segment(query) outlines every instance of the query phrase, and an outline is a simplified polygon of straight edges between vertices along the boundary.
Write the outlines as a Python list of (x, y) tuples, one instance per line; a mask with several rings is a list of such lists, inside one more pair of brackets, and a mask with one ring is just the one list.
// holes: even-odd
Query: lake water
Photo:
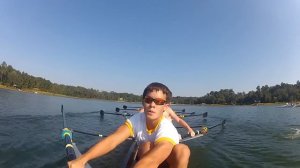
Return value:
[[(200, 106), (172, 106), (176, 109), (186, 109), (186, 111), (194, 111), (198, 113), (208, 112), (208, 116), (205, 120), (201, 117), (185, 118), (190, 125), (201, 124), (209, 126), (219, 123), (222, 119), (226, 119), (226, 125), (224, 129), (217, 128), (211, 129), (206, 136), (186, 142), (192, 150), (189, 167), (193, 168), (197, 168), (201, 167), (205, 168), (258, 167), (274, 168), (285, 167), (300, 167), (300, 108), (277, 108), (273, 106), (222, 106), (218, 107)], [(102, 110), (109, 112), (114, 112), (115, 107), (121, 107), (125, 103), (119, 102), (67, 98), (25, 93), (0, 89), (0, 167), (19, 168), (32, 168), (40, 167), (45, 168), (66, 167), (65, 152), (63, 142), (60, 137), (62, 126), (62, 120), (60, 108), (63, 103), (66, 114), (67, 122), (69, 127), (75, 129), (94, 133), (109, 134), (125, 121), (121, 116), (105, 115), (102, 120), (97, 113), (86, 113), (88, 112)], [(118, 167), (127, 149), (130, 142), (125, 142), (112, 152), (104, 157), (91, 162), (92, 167)], [(84, 151), (99, 140), (99, 138), (75, 133), (74, 138), (80, 151)], [(126, 103), (127, 106), (136, 106), (141, 104), (134, 104)]]

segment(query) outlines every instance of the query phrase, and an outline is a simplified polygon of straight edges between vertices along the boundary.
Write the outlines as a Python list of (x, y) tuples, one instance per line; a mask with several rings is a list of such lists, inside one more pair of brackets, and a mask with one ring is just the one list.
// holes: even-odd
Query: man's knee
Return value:
[(174, 146), (170, 156), (168, 157), (167, 161), (170, 166), (170, 167), (175, 168), (187, 168), (190, 156), (190, 150), (188, 146), (183, 144), (178, 144)]
[(182, 152), (187, 156), (189, 157), (190, 155), (190, 150), (188, 146), (184, 145)]
[(176, 154), (176, 155), (180, 155), (182, 157), (188, 157), (189, 159), (190, 154), (190, 150), (188, 146), (183, 144), (177, 144), (179, 145), (175, 145), (174, 149), (173, 149)]
[(179, 144), (175, 145), (171, 153), (170, 157), (174, 159), (176, 158), (176, 160), (184, 161), (185, 160), (189, 160), (190, 154), (190, 150), (188, 146), (183, 144)]

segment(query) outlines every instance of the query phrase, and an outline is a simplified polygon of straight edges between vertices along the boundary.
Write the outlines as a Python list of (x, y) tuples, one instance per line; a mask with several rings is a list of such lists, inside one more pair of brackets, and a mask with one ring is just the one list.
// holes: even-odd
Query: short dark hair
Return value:
[(142, 98), (144, 99), (146, 95), (154, 90), (158, 91), (161, 90), (165, 95), (166, 93), (166, 102), (169, 103), (171, 102), (172, 94), (172, 93), (168, 87), (161, 83), (156, 82), (152, 82), (154, 83), (149, 84), (144, 90)]

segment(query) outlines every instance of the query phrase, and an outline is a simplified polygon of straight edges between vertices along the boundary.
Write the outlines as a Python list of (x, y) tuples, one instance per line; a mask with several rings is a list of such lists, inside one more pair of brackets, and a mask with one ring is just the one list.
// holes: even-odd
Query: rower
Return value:
[(158, 167), (165, 159), (171, 167), (178, 168), (187, 168), (190, 155), (190, 149), (184, 144), (179, 144), (179, 140), (178, 133), (173, 124), (163, 117), (163, 113), (169, 105), (172, 95), (172, 93), (167, 86), (160, 83), (152, 83), (146, 87), (143, 93), (143, 107), (145, 111), (144, 113), (139, 113), (126, 120), (125, 124), (121, 125), (116, 131), (101, 141), (100, 141), (79, 158), (68, 163), (70, 168), (79, 167), (83, 168), (86, 163), (90, 160), (101, 156), (111, 151), (129, 137), (134, 137), (140, 146), (138, 155), (140, 159), (135, 165), (134, 168), (149, 167)]

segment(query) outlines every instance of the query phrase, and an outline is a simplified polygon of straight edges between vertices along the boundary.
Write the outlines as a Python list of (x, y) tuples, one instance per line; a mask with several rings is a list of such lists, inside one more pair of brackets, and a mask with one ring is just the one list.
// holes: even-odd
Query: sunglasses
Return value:
[(145, 99), (144, 97), (144, 102), (148, 104), (151, 104), (153, 102), (157, 105), (164, 105), (166, 102), (166, 100), (158, 98), (154, 99), (150, 97), (146, 97)]

